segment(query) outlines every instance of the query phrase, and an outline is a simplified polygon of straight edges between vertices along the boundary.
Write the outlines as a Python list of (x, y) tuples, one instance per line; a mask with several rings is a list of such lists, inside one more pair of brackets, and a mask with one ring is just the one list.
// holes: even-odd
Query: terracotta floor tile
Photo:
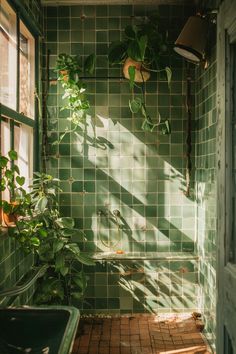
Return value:
[(203, 340), (202, 334), (197, 329), (193, 318), (188, 314), (175, 315), (167, 314), (156, 315), (142, 314), (138, 315), (115, 317), (103, 318), (99, 317), (87, 318), (81, 319), (77, 335), (74, 344), (73, 354), (209, 354)]

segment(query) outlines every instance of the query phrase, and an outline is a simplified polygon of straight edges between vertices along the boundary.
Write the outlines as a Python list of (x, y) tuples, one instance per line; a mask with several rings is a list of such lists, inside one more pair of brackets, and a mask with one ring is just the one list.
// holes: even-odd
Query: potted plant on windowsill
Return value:
[(64, 132), (55, 143), (60, 143), (66, 134), (73, 132), (77, 130), (81, 130), (81, 125), (86, 123), (86, 118), (87, 112), (90, 106), (85, 94), (86, 90), (86, 86), (81, 77), (82, 73), (87, 73), (92, 74), (94, 70), (95, 64), (95, 55), (93, 54), (89, 55), (84, 62), (84, 65), (82, 65), (81, 61), (78, 57), (72, 56), (64, 53), (60, 53), (57, 59), (55, 71), (58, 73), (58, 80), (61, 84), (64, 90), (64, 94), (62, 98), (66, 102), (64, 106), (61, 107), (61, 110), (67, 110), (71, 113), (67, 120), (71, 123), (71, 127), (66, 127)]
[(168, 84), (170, 84), (172, 72), (168, 65), (162, 65), (163, 57), (167, 52), (167, 38), (160, 31), (158, 18), (156, 15), (149, 18), (144, 18), (138, 25), (127, 25), (124, 32), (124, 37), (122, 41), (111, 42), (108, 57), (111, 65), (122, 65), (124, 77), (129, 79), (131, 91), (136, 87), (141, 89), (141, 98), (136, 98), (128, 103), (132, 113), (136, 113), (140, 111), (144, 118), (142, 128), (147, 131), (153, 131), (155, 127), (160, 126), (163, 134), (167, 134), (170, 133), (170, 125), (168, 121), (162, 122), (159, 118), (157, 123), (155, 125), (147, 112), (145, 96), (145, 82), (150, 78), (151, 72), (165, 72), (166, 74)]
[(14, 150), (10, 150), (6, 156), (0, 155), (0, 173), (1, 175), (0, 192), (4, 192), (8, 194), (5, 200), (1, 198), (0, 202), (0, 206), (2, 214), (3, 221), (7, 227), (16, 227), (16, 222), (20, 216), (24, 216), (25, 207), (28, 202), (27, 194), (23, 186), (25, 182), (25, 177), (20, 176), (20, 172), (18, 167), (15, 163), (18, 157), (16, 152)]

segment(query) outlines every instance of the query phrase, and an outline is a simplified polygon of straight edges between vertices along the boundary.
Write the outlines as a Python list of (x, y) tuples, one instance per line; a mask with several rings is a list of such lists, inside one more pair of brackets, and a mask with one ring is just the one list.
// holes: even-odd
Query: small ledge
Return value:
[(165, 260), (169, 261), (188, 260), (198, 260), (199, 258), (197, 255), (191, 252), (130, 252), (118, 253), (114, 252), (100, 252), (96, 253), (92, 256), (94, 260), (158, 260), (162, 261)]

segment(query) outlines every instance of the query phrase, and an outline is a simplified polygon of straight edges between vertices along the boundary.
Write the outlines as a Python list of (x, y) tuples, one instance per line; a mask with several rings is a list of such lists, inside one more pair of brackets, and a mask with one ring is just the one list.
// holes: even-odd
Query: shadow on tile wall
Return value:
[[(51, 145), (67, 125), (66, 112), (60, 112), (62, 90), (51, 82), (48, 103), (49, 150), (48, 161), (48, 172), (61, 179), (63, 192), (59, 195), (62, 214), (75, 217), (76, 225), (85, 231), (87, 241), (82, 245), (85, 251), (104, 251), (121, 249), (127, 252), (157, 252), (196, 252), (195, 215), (195, 207), (194, 196), (188, 198), (184, 195), (185, 185), (185, 135), (186, 124), (185, 91), (186, 69), (184, 62), (172, 51), (165, 59), (167, 65), (171, 65), (173, 72), (173, 78), (170, 91), (164, 77), (155, 75), (146, 83), (148, 111), (155, 120), (160, 112), (162, 119), (170, 119), (172, 130), (171, 136), (163, 136), (156, 132), (146, 133), (141, 130), (142, 118), (131, 113), (127, 104), (131, 96), (128, 83), (122, 79), (120, 69), (109, 67), (107, 59), (108, 46), (110, 42), (121, 38), (124, 27), (129, 23), (135, 20), (135, 16), (142, 16), (153, 12), (154, 7), (136, 6), (75, 6), (71, 7), (50, 7), (45, 9), (46, 50), (50, 50), (50, 78), (55, 78), (54, 68), (57, 55), (62, 52), (74, 55), (86, 55), (96, 52), (96, 79), (87, 79), (88, 97), (91, 104), (90, 115), (84, 134), (78, 133), (66, 137), (60, 145)], [(159, 6), (161, 22), (168, 30), (170, 39), (174, 41), (187, 17), (194, 12), (191, 6)], [(91, 306), (97, 310), (105, 308), (96, 303)], [(113, 210), (119, 210), (120, 218), (114, 217)], [(180, 307), (184, 308), (184, 295), (181, 291), (182, 303)], [(191, 304), (190, 308), (196, 307), (197, 299), (195, 293), (194, 298), (195, 305)], [(166, 271), (171, 276), (170, 263)], [(105, 309), (109, 309), (106, 295)], [(96, 286), (96, 276), (91, 275)], [(106, 79), (112, 76), (118, 79)], [(173, 284), (179, 283), (174, 279)], [(173, 296), (175, 292), (172, 286)], [(170, 309), (169, 305), (164, 307)]]

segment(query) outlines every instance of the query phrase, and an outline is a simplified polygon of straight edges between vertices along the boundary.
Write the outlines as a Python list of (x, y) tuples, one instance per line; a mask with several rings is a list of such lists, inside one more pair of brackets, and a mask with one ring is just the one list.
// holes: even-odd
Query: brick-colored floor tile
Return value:
[(186, 314), (179, 315), (161, 314), (163, 315), (136, 314), (138, 315), (103, 318), (98, 317), (81, 319), (78, 332), (74, 344), (73, 354), (209, 354), (204, 343), (202, 335), (196, 327), (195, 322), (191, 316)]

